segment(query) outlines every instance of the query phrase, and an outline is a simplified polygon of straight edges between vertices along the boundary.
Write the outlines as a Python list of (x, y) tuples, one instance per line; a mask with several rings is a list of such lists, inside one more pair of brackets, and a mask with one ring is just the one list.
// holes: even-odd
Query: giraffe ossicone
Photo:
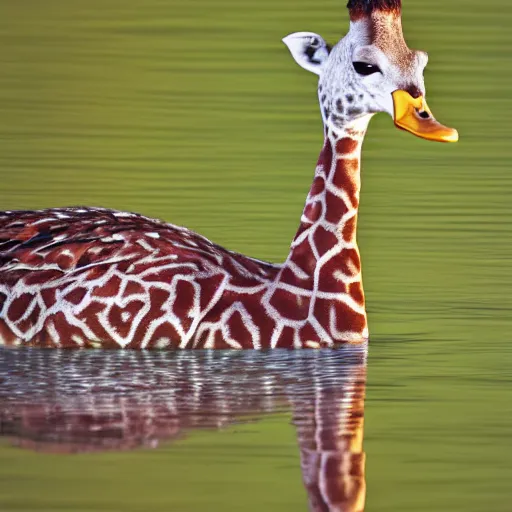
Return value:
[(368, 329), (356, 232), (359, 201), (361, 147), (371, 116), (382, 111), (392, 116), (397, 127), (426, 139), (447, 142), (458, 140), (457, 132), (438, 123), (426, 104), (423, 71), (428, 59), (424, 52), (409, 50), (402, 35), (400, 0), (350, 0), (350, 30), (332, 49), (317, 33), (298, 32), (283, 39), (298, 64), (319, 76), (318, 92), (325, 137), (312, 184), (289, 255), (283, 264), (267, 263), (226, 250), (192, 231), (136, 214), (97, 208), (58, 208), (36, 211), (9, 211), (0, 213), (0, 344), (52, 347), (88, 347), (158, 349), (320, 348), (367, 341)]

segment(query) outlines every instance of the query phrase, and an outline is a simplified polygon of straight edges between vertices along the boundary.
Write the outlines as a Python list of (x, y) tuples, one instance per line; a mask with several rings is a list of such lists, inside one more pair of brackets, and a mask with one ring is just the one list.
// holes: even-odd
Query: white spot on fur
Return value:
[(155, 249), (144, 240), (142, 238), (141, 240), (137, 240), (137, 244), (139, 245), (145, 250), (149, 252), (153, 252), (154, 250)]
[(164, 349), (171, 345), (171, 341), (169, 338), (163, 337), (157, 340), (154, 346), (157, 349)]
[(71, 340), (77, 344), (77, 345), (81, 347), (84, 346), (84, 340), (79, 336), (75, 334), (74, 333), (71, 337)]
[(61, 341), (60, 336), (55, 326), (53, 321), (49, 321), (47, 329), (50, 336), (52, 340), (55, 345), (60, 345)]
[(60, 256), (65, 256), (73, 259), (74, 256), (71, 250), (67, 249), (65, 249), (61, 251)]

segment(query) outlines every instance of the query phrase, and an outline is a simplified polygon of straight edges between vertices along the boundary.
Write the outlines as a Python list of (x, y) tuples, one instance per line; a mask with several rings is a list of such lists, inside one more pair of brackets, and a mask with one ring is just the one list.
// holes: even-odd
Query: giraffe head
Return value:
[(404, 40), (401, 21), (401, 0), (349, 0), (350, 30), (332, 49), (321, 36), (308, 32), (294, 33), (283, 39), (298, 64), (319, 76), (319, 98), (324, 124), (335, 132), (360, 120), (364, 122), (375, 113), (386, 112), (392, 116), (397, 127), (429, 140), (452, 142), (458, 140), (457, 131), (442, 125), (436, 121), (426, 103), (423, 73), (429, 57), (424, 51), (411, 50)]

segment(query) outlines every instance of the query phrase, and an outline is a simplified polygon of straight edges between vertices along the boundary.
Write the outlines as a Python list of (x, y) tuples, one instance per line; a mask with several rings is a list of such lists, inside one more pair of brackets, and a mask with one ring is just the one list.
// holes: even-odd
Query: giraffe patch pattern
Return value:
[(61, 208), (29, 212), (17, 211), (0, 213), (0, 344), (51, 347), (90, 347), (152, 349), (235, 348), (314, 348), (364, 340), (367, 336), (366, 319), (355, 230), (359, 192), (358, 164), (352, 161), (360, 149), (362, 134), (336, 134), (330, 130), (327, 135), (301, 221), (288, 258), (283, 265), (267, 263), (229, 251), (186, 229), (136, 214), (97, 208)]

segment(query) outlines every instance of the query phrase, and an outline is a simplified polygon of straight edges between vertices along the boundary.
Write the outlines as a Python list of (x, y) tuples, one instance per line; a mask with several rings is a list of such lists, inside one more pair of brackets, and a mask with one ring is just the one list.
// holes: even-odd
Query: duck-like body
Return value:
[(35, 211), (3, 212), (0, 217), (0, 340), (7, 345), (32, 345), (45, 347), (162, 348), (307, 348), (330, 347), (340, 343), (366, 341), (367, 333), (359, 255), (355, 239), (359, 187), (357, 177), (347, 178), (347, 162), (335, 152), (351, 151), (360, 144), (354, 139), (338, 139), (331, 133), (320, 156), (315, 177), (290, 254), (282, 265), (267, 263), (229, 251), (186, 229), (135, 214), (98, 208), (66, 208)]
[(257, 308), (262, 296), (281, 268), (226, 250), (192, 231), (136, 214), (98, 208), (59, 208), (37, 211), (4, 212), (0, 214), (0, 336), (7, 345), (23, 343), (46, 347), (74, 347), (171, 348), (246, 348), (249, 344), (257, 348), (261, 346), (250, 327), (249, 315), (261, 315)]
[(436, 122), (426, 104), (423, 71), (428, 58), (424, 52), (409, 50), (402, 36), (400, 0), (350, 0), (351, 31), (332, 49), (317, 34), (299, 32), (284, 39), (297, 63), (320, 76), (318, 88), (325, 138), (296, 237), (283, 265), (268, 264), (224, 249), (188, 230), (135, 214), (97, 208), (68, 208), (0, 213), (0, 344), (52, 347), (177, 348), (319, 348), (367, 341), (368, 330), (356, 233), (360, 188), (360, 159), (362, 143), (371, 117), (378, 112), (389, 112), (398, 127), (423, 138), (447, 142), (457, 140), (457, 132)]

